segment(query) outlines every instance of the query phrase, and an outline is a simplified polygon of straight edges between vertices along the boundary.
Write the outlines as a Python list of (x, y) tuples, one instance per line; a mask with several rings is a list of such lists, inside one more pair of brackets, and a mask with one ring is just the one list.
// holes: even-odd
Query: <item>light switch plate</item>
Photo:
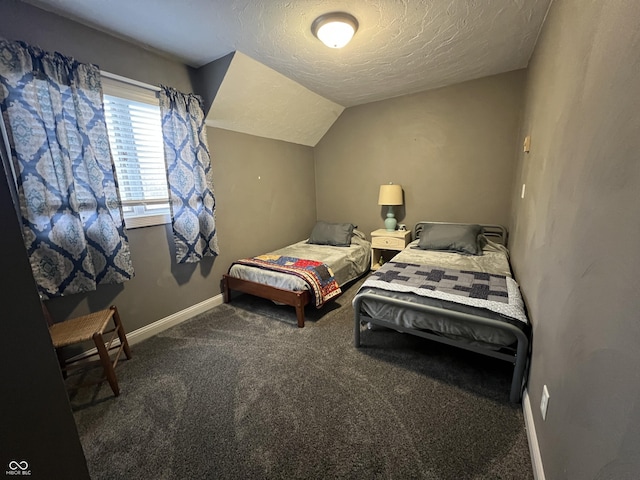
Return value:
[(546, 385), (544, 385), (542, 394), (541, 399), (540, 408), (543, 420), (546, 420), (546, 416), (548, 407), (548, 404), (550, 396)]

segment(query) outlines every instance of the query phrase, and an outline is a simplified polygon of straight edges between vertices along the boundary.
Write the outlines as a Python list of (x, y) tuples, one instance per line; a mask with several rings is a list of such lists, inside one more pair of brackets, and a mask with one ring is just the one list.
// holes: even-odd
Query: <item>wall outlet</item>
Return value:
[(544, 385), (542, 394), (541, 399), (540, 408), (543, 420), (546, 420), (546, 416), (548, 407), (548, 404), (550, 396), (546, 385)]

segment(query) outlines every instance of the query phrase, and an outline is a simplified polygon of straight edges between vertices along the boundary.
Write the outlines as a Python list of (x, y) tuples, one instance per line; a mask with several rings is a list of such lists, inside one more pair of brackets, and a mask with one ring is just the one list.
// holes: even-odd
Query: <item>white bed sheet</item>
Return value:
[(414, 263), (424, 265), (432, 265), (459, 270), (464, 270), (489, 273), (508, 276), (512, 276), (510, 267), (508, 250), (504, 246), (490, 241), (483, 249), (482, 255), (465, 255), (453, 252), (444, 251), (424, 250), (416, 248), (419, 241), (417, 240), (412, 242), (392, 260), (396, 262)]

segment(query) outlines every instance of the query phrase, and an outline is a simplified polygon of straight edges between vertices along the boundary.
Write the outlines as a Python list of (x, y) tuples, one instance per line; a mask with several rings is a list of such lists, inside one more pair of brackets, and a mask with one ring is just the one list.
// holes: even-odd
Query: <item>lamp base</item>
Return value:
[(386, 230), (389, 231), (395, 231), (397, 225), (397, 221), (394, 216), (395, 215), (391, 212), (387, 213), (387, 217), (384, 222)]

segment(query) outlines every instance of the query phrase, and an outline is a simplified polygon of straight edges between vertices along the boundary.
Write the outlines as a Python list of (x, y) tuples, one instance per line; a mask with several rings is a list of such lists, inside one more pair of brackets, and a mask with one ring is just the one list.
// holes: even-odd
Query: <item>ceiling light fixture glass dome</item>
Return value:
[(358, 28), (358, 23), (355, 17), (345, 12), (332, 12), (320, 16), (314, 20), (311, 27), (312, 33), (327, 46), (331, 48), (341, 48), (348, 44), (354, 35)]

